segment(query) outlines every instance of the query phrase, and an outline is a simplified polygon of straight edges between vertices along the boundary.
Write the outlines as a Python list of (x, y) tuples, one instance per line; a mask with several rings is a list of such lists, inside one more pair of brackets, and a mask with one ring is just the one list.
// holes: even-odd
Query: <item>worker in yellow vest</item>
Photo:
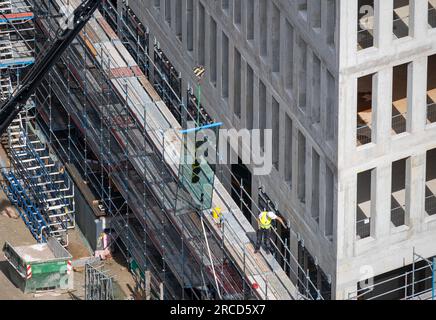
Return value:
[(216, 224), (219, 226), (221, 226), (222, 222), (222, 211), (220, 207), (215, 207), (212, 211), (212, 215)]
[(287, 226), (282, 218), (277, 215), (273, 212), (269, 211), (264, 211), (259, 214), (258, 219), (258, 224), (257, 239), (255, 249), (255, 253), (257, 253), (262, 245), (263, 242), (266, 242), (267, 249), (269, 252), (271, 248), (270, 245), (270, 238), (272, 225), (272, 221), (277, 220), (287, 229)]

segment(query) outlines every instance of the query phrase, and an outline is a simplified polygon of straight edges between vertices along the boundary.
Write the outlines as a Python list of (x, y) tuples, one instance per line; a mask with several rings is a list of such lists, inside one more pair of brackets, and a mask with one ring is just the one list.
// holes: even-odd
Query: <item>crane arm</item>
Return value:
[(76, 8), (73, 14), (74, 19), (67, 29), (63, 30), (60, 28), (57, 36), (51, 45), (42, 55), (32, 67), (20, 86), (0, 108), (0, 135), (4, 133), (15, 118), (24, 107), (27, 101), (35, 91), (38, 86), (54, 64), (59, 60), (61, 56), (86, 24), (97, 9), (102, 0), (85, 0), (80, 6)]

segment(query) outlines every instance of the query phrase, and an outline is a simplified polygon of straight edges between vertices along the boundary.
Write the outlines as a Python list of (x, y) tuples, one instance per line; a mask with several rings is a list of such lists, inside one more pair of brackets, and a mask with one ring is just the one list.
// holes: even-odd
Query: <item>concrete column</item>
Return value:
[(326, 187), (326, 163), (324, 158), (320, 156), (319, 183), (319, 227), (321, 236), (325, 235), (326, 217), (326, 196), (327, 192)]
[(328, 77), (327, 73), (328, 71), (325, 65), (321, 64), (321, 71), (320, 88), (321, 92), (320, 107), (320, 129), (322, 133), (327, 133), (331, 128), (328, 127), (327, 121), (328, 117), (327, 116), (327, 112), (332, 112), (333, 106), (328, 105), (328, 96), (334, 93), (328, 92)]
[(427, 35), (428, 31), (428, 6), (429, 0), (415, 0), (410, 2), (410, 20), (409, 24), (410, 28), (410, 36), (416, 39), (425, 39)]
[(314, 92), (312, 83), (313, 75), (313, 52), (309, 45), (307, 45), (307, 51), (306, 55), (307, 63), (306, 71), (307, 75), (306, 90), (306, 110), (305, 112), (311, 123), (316, 122), (312, 119), (314, 119), (313, 114), (314, 116), (313, 98)]
[[(223, 31), (220, 25), (218, 23), (217, 26), (217, 43), (216, 47), (217, 63), (217, 67), (216, 71), (217, 75), (217, 92), (219, 97), (220, 97), (219, 101), (222, 101), (221, 97), (222, 95), (222, 69), (223, 57), (222, 53), (223, 53), (222, 47), (223, 41)], [(221, 106), (219, 106), (221, 110), (218, 112), (222, 112), (224, 108)], [(230, 86), (229, 89), (230, 91)]]
[(292, 146), (293, 144), (292, 159), (292, 202), (295, 203), (299, 203), (299, 200), (297, 200), (298, 178), (298, 151), (297, 153), (298, 147), (298, 128), (295, 121), (293, 123), (292, 132), (293, 130), (292, 137), (293, 141)]
[(392, 167), (391, 163), (386, 165), (381, 165), (372, 171), (371, 180), (371, 236), (378, 239), (388, 236), (390, 232), (391, 226), (391, 175)]
[(287, 142), (286, 141), (286, 113), (285, 108), (281, 107), (280, 106), (279, 125), (279, 170), (280, 176), (284, 181), (285, 177), (285, 169), (286, 163), (287, 161), (291, 161), (291, 159), (286, 159), (286, 148), (282, 146), (284, 146)]
[[(182, 12), (181, 17), (178, 18), (181, 19), (182, 29), (182, 36), (183, 50), (184, 48), (185, 52), (189, 52), (188, 49), (188, 34), (187, 15), (187, 0), (181, 0), (182, 2), (181, 7), (182, 5)], [(199, 20), (194, 20), (197, 21)]]
[(387, 148), (390, 144), (392, 121), (392, 68), (389, 67), (378, 72), (373, 78), (373, 133), (372, 131), (373, 140), (382, 148)]
[[(235, 70), (235, 50), (234, 43), (232, 42), (230, 37), (229, 36), (228, 51), (228, 67), (227, 65), (228, 71), (228, 110), (226, 110), (227, 114), (229, 115), (229, 119), (232, 119), (232, 123), (233, 122), (234, 114), (234, 99), (235, 95), (234, 94), (234, 88), (235, 72), (241, 72), (241, 70)], [(242, 56), (241, 58), (241, 66), (242, 64)], [(233, 9), (233, 4), (232, 7)], [(268, 104), (267, 107), (268, 109)]]
[(328, 5), (329, 5), (328, 1), (321, 1), (321, 35), (323, 42), (327, 42), (327, 35), (328, 23), (327, 25), (328, 17)]
[[(350, 76), (343, 76), (341, 75), (339, 80), (338, 115), (338, 145), (339, 165), (341, 165), (341, 161), (343, 161), (351, 156), (355, 153), (357, 145), (357, 78)], [(327, 126), (327, 118), (326, 120), (326, 134), (329, 129)]]
[(290, 55), (287, 51), (287, 49), (289, 41), (293, 41), (293, 39), (288, 39), (287, 29), (286, 22), (287, 24), (286, 18), (282, 13), (280, 16), (281, 23), (280, 21), (280, 42), (279, 40), (280, 46), (280, 86), (286, 89), (286, 85), (285, 84), (287, 79), (286, 78), (289, 63), (293, 63), (292, 59), (290, 59)]
[(407, 161), (406, 180), (406, 209), (409, 218), (406, 222), (411, 228), (415, 229), (415, 232), (420, 232), (422, 229), (422, 225), (425, 215), (425, 191), (426, 169), (426, 152), (412, 157)]
[[(338, 180), (337, 203), (337, 237), (336, 239), (337, 243), (337, 258), (338, 260), (353, 256), (354, 246), (356, 239), (356, 216), (357, 194), (357, 174), (351, 173), (347, 175), (341, 174)], [(323, 161), (322, 166), (323, 170), (321, 186), (325, 185), (325, 166)], [(324, 189), (321, 193), (321, 198), (325, 193), (325, 186)], [(320, 204), (325, 208), (325, 200)], [(323, 226), (325, 225), (323, 217)]]
[(425, 129), (426, 123), (427, 110), (425, 106), (427, 105), (427, 67), (428, 61), (427, 57), (420, 57), (409, 64), (408, 71), (408, 100), (407, 131), (411, 133), (415, 133), (423, 131)]
[(312, 200), (312, 146), (308, 139), (306, 142), (306, 169), (305, 167), (306, 173), (305, 172), (306, 177), (305, 190), (306, 197), (305, 206), (305, 210), (304, 214), (306, 221), (311, 221), (311, 212), (310, 212)]
[(392, 25), (393, 21), (393, 1), (379, 0), (375, 0), (375, 13), (374, 11), (375, 19), (375, 44), (378, 48), (382, 50), (387, 49), (391, 46), (393, 39), (393, 29)]
[(339, 8), (339, 15), (342, 19), (339, 19), (339, 26), (337, 27), (339, 34), (338, 38), (341, 39), (341, 44), (339, 47), (339, 62), (342, 67), (351, 66), (356, 64), (357, 42), (357, 27), (358, 13), (360, 8), (358, 8), (358, 0), (354, 1), (341, 1)]
[(247, 116), (247, 110), (246, 106), (247, 102), (247, 64), (241, 55), (241, 70), (237, 71), (241, 73), (241, 83), (240, 87), (241, 93), (241, 101), (240, 118), (239, 125), (240, 123), (240, 128), (247, 128), (246, 122)]

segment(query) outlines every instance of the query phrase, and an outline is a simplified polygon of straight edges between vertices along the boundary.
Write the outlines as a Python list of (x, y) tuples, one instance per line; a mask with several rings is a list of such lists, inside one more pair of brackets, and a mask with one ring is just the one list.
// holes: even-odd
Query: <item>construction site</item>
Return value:
[[(436, 2), (427, 0), (323, 1), (250, 1), (161, 0), (151, 1), (91, 0), (0, 0), (0, 247), (0, 299), (27, 300), (366, 300), (375, 299), (432, 300), (436, 298), (436, 258), (434, 214), (434, 124), (436, 53)], [(267, 153), (271, 144), (272, 171), (262, 176), (254, 174), (256, 167), (241, 162), (248, 146), (220, 141), (222, 129), (246, 129), (261, 129), (261, 151)], [(268, 222), (267, 249), (258, 246), (263, 213), (270, 213), (283, 223)], [(375, 24), (386, 12), (394, 24), (387, 41), (381, 31), (374, 32)], [(398, 52), (385, 52), (402, 60), (383, 65), (383, 54), (370, 52), (376, 46), (381, 51), (400, 40)], [(412, 53), (405, 40), (424, 42)], [(419, 14), (426, 15), (425, 24), (418, 26)], [(362, 6), (376, 9), (363, 15)], [(231, 27), (245, 33), (243, 40)], [(354, 39), (350, 46), (342, 37)], [(417, 112), (419, 103), (428, 107)], [(225, 162), (234, 155), (236, 163)], [(380, 95), (391, 90), (388, 99)], [(397, 54), (402, 50), (412, 56)], [(305, 32), (304, 21), (311, 29)]]

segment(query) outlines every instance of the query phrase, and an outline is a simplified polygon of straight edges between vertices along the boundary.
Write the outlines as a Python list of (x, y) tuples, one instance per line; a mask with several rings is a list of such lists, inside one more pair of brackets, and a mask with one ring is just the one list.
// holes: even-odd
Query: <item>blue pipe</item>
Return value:
[(208, 129), (213, 128), (219, 127), (223, 125), (223, 123), (219, 122), (221, 123), (215, 123), (207, 125), (206, 125), (199, 127), (192, 128), (180, 131), (178, 131), (182, 134), (185, 134), (193, 132), (195, 132)]

